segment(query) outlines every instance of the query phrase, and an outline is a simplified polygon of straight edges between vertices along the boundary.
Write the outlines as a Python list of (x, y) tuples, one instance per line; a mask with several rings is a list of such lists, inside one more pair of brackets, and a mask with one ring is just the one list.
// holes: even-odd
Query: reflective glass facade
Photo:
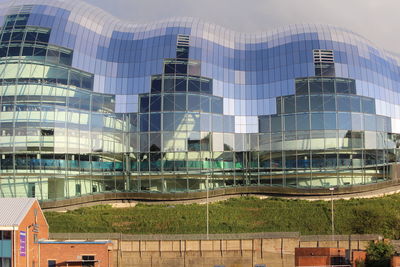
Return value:
[(96, 8), (79, 1), (37, 0), (18, 0), (0, 7), (0, 176), (0, 196), (9, 197), (33, 196), (43, 200), (54, 200), (107, 192), (156, 192), (165, 194), (206, 190), (206, 176), (210, 177), (209, 189), (244, 186), (281, 187), (303, 190), (317, 188), (342, 187), (375, 183), (392, 179), (395, 167), (399, 163), (400, 125), (400, 58), (379, 49), (359, 35), (338, 27), (322, 25), (294, 25), (259, 34), (238, 33), (209, 23), (190, 18), (181, 18), (140, 25), (123, 22)]

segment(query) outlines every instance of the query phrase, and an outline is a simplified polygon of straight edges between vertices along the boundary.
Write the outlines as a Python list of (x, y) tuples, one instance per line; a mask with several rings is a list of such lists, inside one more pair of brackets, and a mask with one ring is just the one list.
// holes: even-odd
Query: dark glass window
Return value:
[(92, 77), (82, 76), (82, 88), (88, 89), (92, 89), (93, 87), (93, 79)]
[(19, 56), (21, 48), (22, 47), (9, 47), (8, 52), (8, 56)]
[(201, 83), (201, 92), (205, 93), (212, 94), (212, 81), (210, 80), (202, 80)]
[(174, 81), (173, 77), (165, 77), (164, 80), (164, 91), (173, 91), (174, 89)]
[(17, 41), (17, 43), (20, 43), (22, 41), (23, 37), (23, 32), (13, 32), (11, 36), (11, 41), (14, 42), (12, 41)]
[(72, 54), (62, 53), (61, 51), (60, 56), (60, 62), (61, 64), (70, 65), (72, 64)]
[(310, 93), (308, 91), (308, 80), (306, 79), (297, 79), (295, 83), (296, 90), (296, 94), (306, 94)]
[(31, 43), (35, 42), (35, 41), (37, 37), (37, 33), (35, 32), (29, 32), (29, 31), (26, 33), (25, 42), (31, 42)]
[(170, 94), (166, 94), (168, 95), (164, 95), (164, 103), (163, 110), (166, 111), (173, 111), (174, 109), (174, 95)]
[(185, 92), (186, 90), (186, 79), (184, 78), (177, 78), (176, 81), (175, 89), (176, 91)]
[(284, 115), (285, 123), (285, 131), (294, 131), (296, 130), (295, 126), (296, 127), (295, 115), (286, 115), (285, 117)]
[(161, 129), (161, 114), (157, 113), (153, 114), (154, 113), (150, 114), (150, 131), (160, 131)]
[(152, 80), (151, 87), (151, 92), (161, 92), (161, 90), (162, 80), (160, 78), (156, 78)]
[(350, 82), (349, 80), (337, 79), (336, 80), (336, 92), (339, 93), (343, 93), (348, 94), (352, 93)]
[(175, 73), (175, 64), (165, 64), (164, 69), (164, 73), (168, 74), (172, 74)]
[(32, 56), (33, 54), (33, 49), (34, 51), (33, 47), (23, 47), (22, 56)]
[(47, 43), (48, 43), (50, 35), (49, 33), (38, 33), (36, 41), (38, 42)]
[(161, 111), (161, 96), (157, 95), (153, 95), (152, 97), (151, 95), (150, 102), (150, 111), (152, 112), (157, 111)]
[(148, 114), (141, 114), (140, 117), (140, 131), (145, 132), (147, 132), (149, 128)]
[(187, 68), (188, 70), (187, 63), (185, 62), (180, 62), (175, 65), (176, 69), (176, 73), (179, 74), (187, 74)]
[(293, 96), (287, 96), (283, 98), (284, 100), (284, 113), (288, 114), (289, 113), (294, 113), (295, 111), (295, 97)]
[(200, 81), (197, 79), (193, 78), (189, 78), (188, 87), (188, 91), (191, 92), (200, 92)]
[(324, 111), (336, 111), (336, 100), (334, 95), (325, 95), (323, 96), (324, 106)]
[(213, 113), (217, 113), (222, 114), (223, 112), (223, 100), (220, 98), (214, 97), (212, 98), (211, 99), (211, 112)]
[(308, 112), (309, 110), (309, 96), (307, 95), (305, 96), (296, 96), (296, 112)]
[(184, 94), (178, 94), (176, 95), (175, 96), (175, 103), (174, 110), (179, 111), (185, 111), (186, 109), (186, 95)]
[(270, 120), (269, 116), (260, 116), (259, 119), (259, 132), (261, 133), (265, 133), (270, 131)]
[(46, 56), (46, 49), (37, 47), (35, 47), (34, 52), (34, 56)]
[(271, 116), (271, 132), (281, 132), (282, 130), (281, 117), (279, 116)]
[(335, 84), (333, 79), (323, 79), (323, 92), (329, 94), (334, 94), (335, 92)]
[(6, 43), (9, 42), (11, 35), (11, 33), (9, 32), (5, 33), (2, 35), (1, 41), (2, 43)]
[(140, 100), (140, 112), (148, 112), (149, 110), (149, 97), (141, 97)]
[(8, 54), (7, 53), (8, 48), (6, 47), (0, 47), (0, 57), (4, 57)]
[(48, 267), (56, 267), (56, 261), (54, 260), (48, 260)]
[(314, 95), (310, 96), (311, 111), (323, 111), (323, 99), (322, 95)]
[(310, 90), (310, 94), (317, 93), (322, 93), (322, 81), (320, 80), (313, 80), (315, 81), (310, 81), (310, 86), (309, 84)]
[(351, 111), (350, 97), (348, 96), (338, 95), (337, 98), (337, 105), (338, 111)]

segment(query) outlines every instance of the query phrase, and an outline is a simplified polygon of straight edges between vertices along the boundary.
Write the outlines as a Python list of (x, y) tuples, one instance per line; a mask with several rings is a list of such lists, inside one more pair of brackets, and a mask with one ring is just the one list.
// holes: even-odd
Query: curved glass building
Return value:
[(123, 22), (96, 8), (79, 1), (35, 0), (19, 0), (0, 6), (0, 197), (32, 196), (42, 200), (55, 200), (108, 192), (151, 192), (166, 193), (194, 192), (209, 189), (250, 186), (268, 188), (280, 187), (302, 192), (313, 189), (362, 185), (397, 179), (397, 165), (399, 161), (400, 105), (400, 58), (375, 46), (359, 35), (338, 27), (323, 25), (294, 25), (259, 34), (238, 33), (216, 25), (190, 18), (180, 18), (140, 25)]

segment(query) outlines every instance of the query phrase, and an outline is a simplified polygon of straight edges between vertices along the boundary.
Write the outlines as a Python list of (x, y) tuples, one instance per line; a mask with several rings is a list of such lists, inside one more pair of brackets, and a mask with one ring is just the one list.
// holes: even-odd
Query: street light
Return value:
[(333, 193), (335, 189), (334, 187), (330, 187), (329, 189), (331, 192), (331, 219), (332, 241), (334, 241), (334, 210), (333, 197)]

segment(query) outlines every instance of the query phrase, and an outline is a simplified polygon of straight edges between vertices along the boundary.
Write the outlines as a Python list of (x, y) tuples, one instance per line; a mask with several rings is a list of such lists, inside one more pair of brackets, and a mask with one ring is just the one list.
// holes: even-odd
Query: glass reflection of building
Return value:
[(1, 7), (0, 74), (0, 196), (33, 196), (43, 200), (53, 200), (109, 192), (144, 192), (173, 193), (205, 190), (206, 175), (211, 175), (210, 189), (229, 187), (257, 186), (268, 192), (268, 188), (279, 187), (299, 190), (372, 184), (396, 178), (400, 127), (400, 77), (399, 58), (377, 48), (361, 37), (344, 29), (322, 25), (295, 25), (262, 34), (243, 34), (190, 18), (175, 19), (143, 25), (130, 24), (116, 19), (100, 10), (78, 1), (19, 0)]

